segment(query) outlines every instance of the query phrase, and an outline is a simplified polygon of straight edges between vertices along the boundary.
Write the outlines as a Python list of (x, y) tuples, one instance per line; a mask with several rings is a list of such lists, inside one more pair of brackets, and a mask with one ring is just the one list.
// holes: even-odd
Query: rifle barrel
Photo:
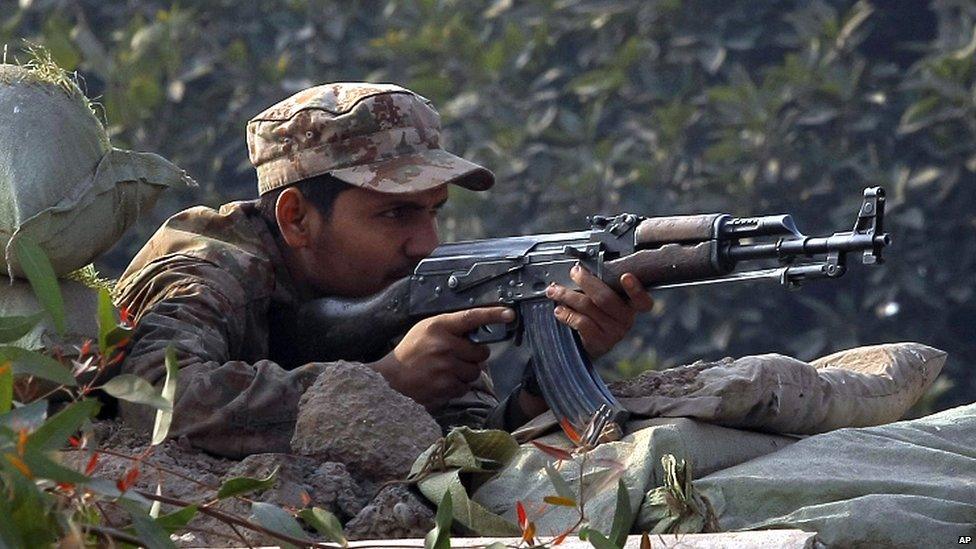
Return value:
[(744, 260), (767, 259), (777, 259), (801, 256), (810, 256), (835, 252), (848, 252), (868, 250), (878, 247), (883, 247), (890, 244), (890, 237), (886, 234), (878, 235), (843, 233), (838, 233), (827, 237), (808, 237), (797, 239), (781, 239), (774, 243), (735, 245), (729, 246), (725, 253), (731, 261), (736, 262)]

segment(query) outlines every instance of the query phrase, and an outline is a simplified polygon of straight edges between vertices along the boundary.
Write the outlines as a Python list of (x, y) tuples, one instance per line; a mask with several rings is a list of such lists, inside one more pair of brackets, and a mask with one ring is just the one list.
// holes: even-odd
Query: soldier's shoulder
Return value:
[(123, 293), (162, 276), (171, 279), (176, 271), (185, 277), (206, 279), (209, 273), (220, 271), (236, 280), (251, 297), (260, 297), (274, 288), (274, 263), (278, 254), (272, 237), (254, 201), (226, 203), (218, 209), (202, 206), (191, 207), (172, 216), (161, 226), (132, 261), (117, 283), (117, 293)]

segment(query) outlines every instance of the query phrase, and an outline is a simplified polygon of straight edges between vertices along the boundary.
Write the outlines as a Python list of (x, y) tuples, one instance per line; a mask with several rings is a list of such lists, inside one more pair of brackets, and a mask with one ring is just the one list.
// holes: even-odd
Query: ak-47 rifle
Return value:
[[(573, 330), (554, 319), (554, 304), (544, 293), (551, 281), (575, 289), (568, 272), (577, 261), (623, 295), (619, 276), (630, 271), (649, 289), (664, 289), (753, 280), (774, 280), (793, 288), (810, 280), (838, 278), (846, 272), (848, 253), (860, 253), (864, 264), (882, 263), (882, 250), (891, 243), (883, 228), (885, 194), (880, 187), (865, 189), (854, 229), (824, 237), (807, 237), (798, 230), (790, 214), (741, 218), (723, 214), (646, 217), (630, 214), (588, 217), (591, 228), (585, 231), (498, 238), (443, 244), (418, 265), (411, 276), (404, 278), (377, 295), (364, 299), (325, 298), (306, 303), (295, 320), (305, 353), (318, 359), (360, 358), (409, 329), (418, 320), (438, 314), (489, 305), (509, 305), (517, 311), (517, 320), (508, 325), (486, 326), (470, 336), (475, 342), (493, 342), (513, 338), (531, 346), (531, 364), (546, 402), (559, 420), (566, 420), (581, 430), (602, 415), (602, 422), (621, 422), (628, 414), (597, 374)], [(777, 260), (778, 268), (735, 272), (741, 261)]]

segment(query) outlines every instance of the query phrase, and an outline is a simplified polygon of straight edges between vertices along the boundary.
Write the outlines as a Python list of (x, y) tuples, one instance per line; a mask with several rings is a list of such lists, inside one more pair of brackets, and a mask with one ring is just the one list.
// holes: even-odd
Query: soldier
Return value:
[[(266, 110), (247, 123), (249, 157), (257, 172), (260, 198), (223, 205), (219, 210), (194, 206), (170, 218), (140, 251), (118, 282), (115, 302), (130, 311), (137, 325), (123, 369), (159, 384), (165, 375), (164, 352), (172, 344), (179, 359), (180, 371), (171, 436), (186, 436), (193, 446), (232, 458), (260, 452), (288, 452), (300, 397), (324, 367), (324, 363), (291, 364), (275, 330), (306, 300), (326, 296), (360, 297), (374, 294), (408, 273), (438, 245), (436, 214), (448, 197), (447, 183), (482, 192), (495, 183), (491, 171), (444, 151), (439, 144), (440, 120), (429, 100), (396, 85), (337, 83), (309, 88)], [(521, 389), (499, 404), (481, 367), (490, 355), (486, 346), (472, 343), (464, 336), (481, 325), (512, 320), (515, 312), (503, 307), (489, 307), (436, 316), (417, 323), (385, 357), (369, 364), (395, 389), (424, 405), (445, 428), (462, 423), (474, 427), (512, 428), (547, 408), (541, 398)], [(554, 286), (547, 294), (560, 303), (556, 317), (579, 332), (586, 351), (594, 358), (606, 352), (625, 336), (638, 312), (649, 310), (653, 301), (631, 274), (622, 278), (630, 299), (620, 297), (597, 278), (579, 269), (571, 275), (584, 292)], [(121, 403), (123, 418), (138, 425), (151, 426), (152, 410)]]

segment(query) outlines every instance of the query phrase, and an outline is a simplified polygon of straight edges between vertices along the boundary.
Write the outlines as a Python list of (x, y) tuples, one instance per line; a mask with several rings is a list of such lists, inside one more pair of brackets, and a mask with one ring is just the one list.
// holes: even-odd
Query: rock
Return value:
[(277, 482), (274, 487), (266, 491), (248, 495), (253, 499), (275, 504), (284, 507), (301, 508), (306, 506), (303, 494), (309, 498), (309, 505), (328, 510), (342, 520), (352, 518), (362, 510), (367, 501), (343, 464), (330, 462), (322, 463), (310, 457), (287, 454), (278, 454), (271, 453), (250, 455), (229, 470), (224, 480), (239, 476), (245, 476), (255, 478), (265, 478), (276, 468), (278, 469)]
[(416, 495), (403, 485), (397, 484), (385, 487), (355, 518), (345, 525), (345, 533), (350, 540), (411, 538), (422, 538), (433, 528), (435, 513), (426, 503), (424, 499)]
[(361, 364), (339, 362), (327, 367), (301, 398), (295, 431), (291, 444), (293, 452), (325, 461), (344, 463), (353, 475), (378, 482), (403, 479), (418, 456), (441, 437), (440, 427), (424, 408), (408, 397), (392, 389), (380, 374)]
[(334, 514), (342, 521), (356, 516), (365, 506), (367, 499), (362, 496), (363, 491), (356, 483), (342, 463), (327, 462), (321, 464), (312, 474), (306, 477), (306, 482), (310, 489), (313, 505), (327, 509), (332, 509)]

